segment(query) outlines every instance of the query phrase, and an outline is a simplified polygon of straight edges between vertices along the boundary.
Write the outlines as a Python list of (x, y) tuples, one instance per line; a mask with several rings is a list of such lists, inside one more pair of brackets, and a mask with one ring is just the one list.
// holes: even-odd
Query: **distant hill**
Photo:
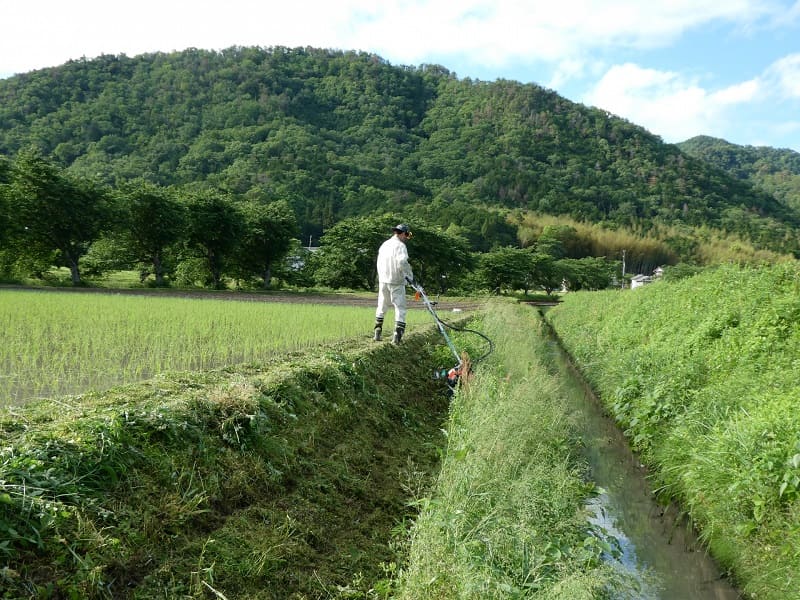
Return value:
[(698, 136), (676, 145), (686, 153), (709, 163), (740, 179), (750, 181), (756, 187), (773, 195), (782, 202), (795, 209), (800, 209), (800, 153), (787, 149), (735, 145), (721, 139), (705, 136)]
[(25, 146), (35, 144), (77, 174), (113, 184), (139, 176), (162, 185), (208, 184), (244, 196), (268, 200), (286, 198), (296, 210), (304, 238), (316, 236), (344, 217), (379, 212), (398, 212), (466, 231), (477, 249), (515, 242), (515, 231), (497, 211), (532, 211), (646, 234), (657, 226), (716, 229), (750, 240), (759, 248), (798, 253), (799, 206), (765, 186), (723, 171), (621, 118), (570, 101), (540, 86), (502, 80), (491, 82), (460, 80), (441, 65), (393, 66), (375, 55), (308, 48), (232, 48), (218, 52), (194, 49), (166, 54), (103, 56), (19, 75), (0, 81), (0, 153), (11, 156)]

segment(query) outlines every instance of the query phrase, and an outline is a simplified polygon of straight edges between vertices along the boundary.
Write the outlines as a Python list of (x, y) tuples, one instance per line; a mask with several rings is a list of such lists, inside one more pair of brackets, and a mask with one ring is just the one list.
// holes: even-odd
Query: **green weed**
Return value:
[(647, 462), (662, 492), (685, 506), (715, 557), (731, 570), (747, 594), (759, 598), (783, 600), (800, 597), (800, 553), (800, 530), (797, 518), (800, 511), (800, 432), (797, 401), (800, 389), (796, 374), (800, 365), (800, 271), (795, 263), (765, 268), (723, 267), (672, 283), (662, 282), (638, 290), (569, 294), (546, 315), (576, 362)]
[(447, 428), (447, 446), (439, 476), (429, 497), (420, 501), (420, 514), (410, 534), (409, 560), (399, 575), (397, 598), (516, 598), (539, 597), (564, 598), (597, 597), (609, 579), (599, 562), (600, 551), (589, 531), (581, 504), (590, 492), (583, 480), (584, 465), (571, 449), (575, 447), (574, 431), (559, 399), (558, 381), (543, 360), (544, 353), (539, 321), (530, 309), (495, 303), (476, 327), (494, 339), (497, 350), (485, 363), (478, 365), (474, 378), (461, 386), (452, 401)]

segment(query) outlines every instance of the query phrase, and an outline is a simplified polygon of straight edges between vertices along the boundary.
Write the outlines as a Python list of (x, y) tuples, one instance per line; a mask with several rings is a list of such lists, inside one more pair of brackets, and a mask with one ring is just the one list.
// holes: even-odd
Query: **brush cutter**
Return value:
[[(415, 300), (422, 300), (426, 308), (433, 318), (439, 330), (456, 361), (456, 365), (449, 369), (439, 369), (434, 372), (434, 379), (444, 379), (451, 391), (454, 391), (462, 375), (468, 373), (470, 369), (470, 364), (469, 357), (464, 353), (460, 355), (454, 344), (447, 333), (446, 328), (457, 329), (440, 319), (434, 307), (436, 303), (429, 299), (421, 285), (410, 279), (406, 278), (407, 283), (415, 290)], [(484, 337), (491, 344), (491, 340), (477, 332), (473, 332)], [(459, 329), (461, 331), (471, 331), (473, 330)]]

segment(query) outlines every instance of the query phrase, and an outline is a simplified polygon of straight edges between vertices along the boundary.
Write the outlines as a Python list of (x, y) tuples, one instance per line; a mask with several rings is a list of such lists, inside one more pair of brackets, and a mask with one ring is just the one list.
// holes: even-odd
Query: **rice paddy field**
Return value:
[[(332, 306), (306, 303), (240, 302), (213, 299), (5, 290), (0, 293), (0, 406), (18, 405), (34, 398), (82, 393), (146, 379), (165, 371), (203, 370), (239, 363), (259, 362), (274, 356), (345, 338), (370, 337), (375, 308), (360, 306)], [(407, 318), (410, 327), (428, 322), (429, 316), (423, 311), (411, 310)]]

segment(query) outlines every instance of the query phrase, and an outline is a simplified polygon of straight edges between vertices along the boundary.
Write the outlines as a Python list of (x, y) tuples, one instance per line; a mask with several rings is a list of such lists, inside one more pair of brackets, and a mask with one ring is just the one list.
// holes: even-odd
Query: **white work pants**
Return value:
[(390, 307), (393, 306), (395, 311), (395, 323), (406, 323), (406, 315), (407, 309), (406, 305), (405, 284), (379, 283), (378, 300), (378, 304), (376, 312), (376, 318), (383, 319)]

